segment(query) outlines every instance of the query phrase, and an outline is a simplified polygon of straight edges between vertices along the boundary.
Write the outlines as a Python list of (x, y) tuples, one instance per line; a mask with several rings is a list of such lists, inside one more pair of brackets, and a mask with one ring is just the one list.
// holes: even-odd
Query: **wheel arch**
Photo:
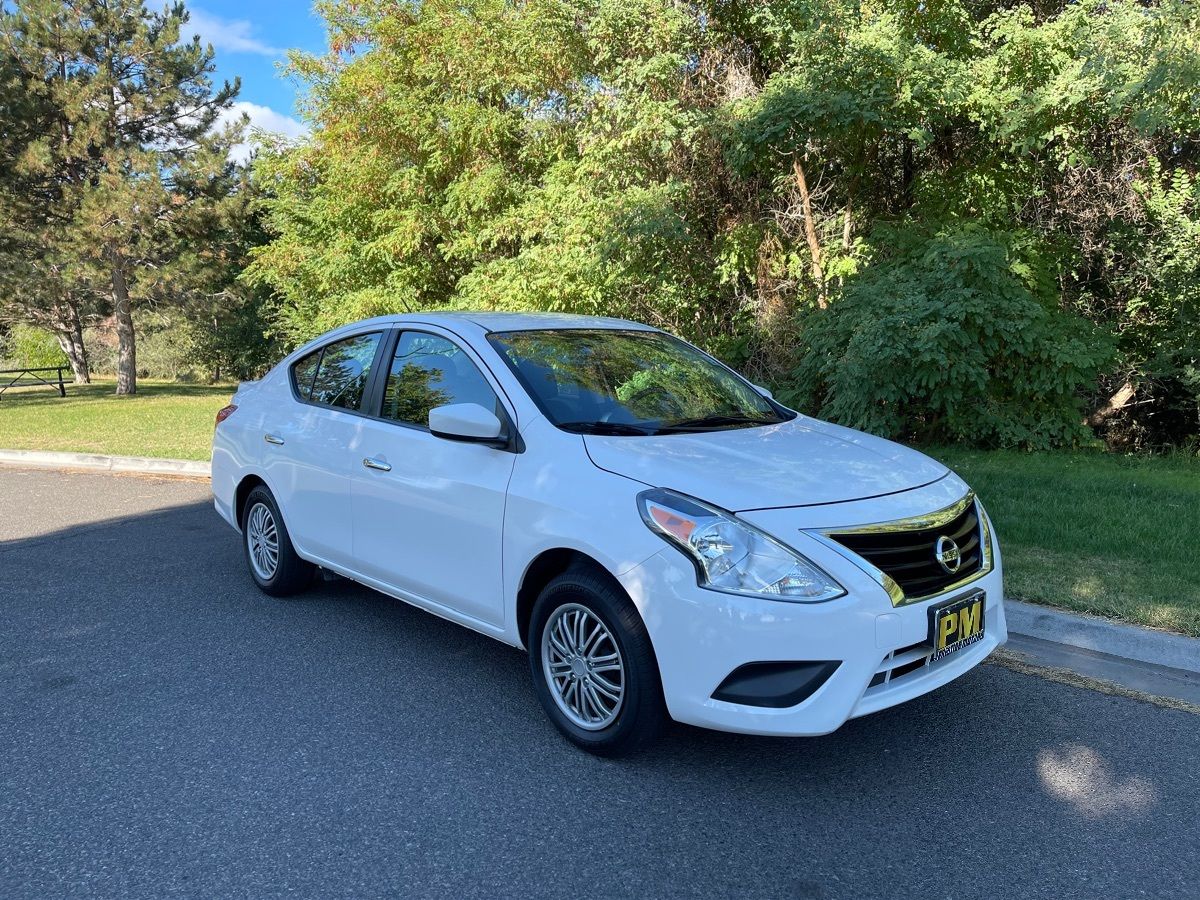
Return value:
[(535, 602), (547, 584), (562, 573), (576, 567), (588, 569), (603, 578), (622, 594), (628, 597), (628, 592), (612, 572), (595, 557), (581, 550), (568, 547), (556, 547), (541, 551), (527, 566), (521, 580), (516, 599), (516, 624), (521, 645), (528, 649), (528, 632)]
[(235, 490), (233, 511), (238, 528), (241, 529), (246, 502), (251, 492), (258, 486), (262, 486), (271, 491), (270, 487), (262, 477), (255, 473), (248, 473), (239, 481)]

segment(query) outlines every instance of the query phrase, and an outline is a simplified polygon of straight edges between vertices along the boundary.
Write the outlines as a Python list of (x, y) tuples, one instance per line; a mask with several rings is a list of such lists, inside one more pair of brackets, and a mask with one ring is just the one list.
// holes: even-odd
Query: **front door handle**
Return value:
[(268, 443), (275, 445), (282, 445), (285, 443), (283, 438), (271, 433), (266, 433), (264, 436), (264, 440)]
[(362, 462), (365, 467), (379, 471), (388, 472), (392, 469), (391, 465), (378, 459), (370, 458), (364, 458)]

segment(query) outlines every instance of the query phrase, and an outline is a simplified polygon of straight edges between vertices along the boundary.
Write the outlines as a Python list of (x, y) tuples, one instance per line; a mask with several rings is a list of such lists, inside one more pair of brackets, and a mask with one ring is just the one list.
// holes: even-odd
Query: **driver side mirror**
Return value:
[(433, 435), (443, 439), (480, 443), (494, 443), (502, 441), (503, 426), (497, 415), (477, 403), (462, 403), (441, 406), (431, 409), (428, 416), (428, 425)]
[(754, 383), (754, 388), (762, 395), (768, 399), (774, 400), (773, 394), (770, 390), (765, 387), (755, 384)]

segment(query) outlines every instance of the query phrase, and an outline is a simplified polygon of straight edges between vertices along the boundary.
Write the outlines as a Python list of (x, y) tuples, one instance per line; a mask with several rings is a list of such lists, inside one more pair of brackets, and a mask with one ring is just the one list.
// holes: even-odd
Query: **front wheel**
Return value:
[(299, 557), (294, 548), (275, 499), (267, 487), (259, 486), (250, 493), (244, 508), (242, 520), (243, 545), (249, 570), (257, 586), (267, 594), (280, 597), (298, 593), (311, 583), (315, 570), (313, 564)]
[(600, 574), (584, 569), (572, 569), (549, 582), (534, 606), (529, 633), (529, 656), (535, 692), (556, 727), (571, 741), (586, 751), (603, 756), (623, 755), (644, 746), (656, 736), (666, 718), (660, 678), (651, 642), (639, 615), (625, 594)]

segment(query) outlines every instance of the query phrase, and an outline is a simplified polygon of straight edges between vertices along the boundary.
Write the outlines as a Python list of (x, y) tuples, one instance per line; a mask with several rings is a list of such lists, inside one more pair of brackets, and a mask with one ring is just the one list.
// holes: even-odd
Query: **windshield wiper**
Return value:
[(665, 432), (702, 430), (710, 428), (718, 428), (724, 426), (753, 426), (778, 424), (782, 419), (777, 418), (767, 419), (739, 414), (714, 414), (701, 417), (682, 420), (662, 427), (658, 430)]
[(557, 422), (559, 427), (569, 431), (582, 434), (605, 435), (652, 435), (657, 433), (659, 429), (652, 427), (625, 423), (594, 421)]

